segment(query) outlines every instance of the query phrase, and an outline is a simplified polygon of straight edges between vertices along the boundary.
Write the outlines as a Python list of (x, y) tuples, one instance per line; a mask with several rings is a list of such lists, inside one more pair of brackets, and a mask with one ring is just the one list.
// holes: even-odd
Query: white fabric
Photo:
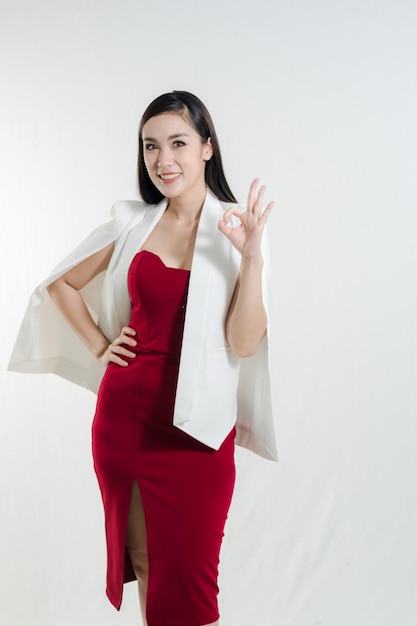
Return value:
[[(236, 443), (266, 458), (277, 459), (272, 410), (268, 350), (269, 328), (255, 355), (240, 360), (232, 351), (225, 337), (225, 320), (240, 268), (240, 254), (217, 228), (218, 221), (228, 207), (227, 203), (221, 202), (208, 191), (199, 223), (191, 272), (173, 424), (204, 443), (217, 450), (235, 424), (237, 429)], [(166, 199), (154, 207), (132, 201), (118, 202), (113, 208), (113, 220), (99, 227), (56, 267), (49, 277), (36, 289), (30, 300), (9, 365), (10, 370), (25, 372), (52, 372), (97, 393), (104, 368), (88, 351), (69, 326), (48, 295), (46, 287), (58, 277), (84, 259), (115, 240), (115, 248), (108, 269), (82, 289), (83, 296), (100, 328), (110, 341), (118, 336), (121, 328), (129, 323), (131, 312), (127, 283), (127, 273), (132, 259), (147, 238), (166, 208)], [(266, 268), (263, 273), (264, 304), (267, 311), (267, 285)], [(265, 267), (268, 267), (268, 252), (264, 245)]]

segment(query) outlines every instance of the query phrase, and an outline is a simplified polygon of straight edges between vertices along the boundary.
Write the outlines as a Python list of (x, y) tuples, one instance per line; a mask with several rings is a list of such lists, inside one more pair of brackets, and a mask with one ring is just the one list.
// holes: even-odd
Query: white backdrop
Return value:
[(95, 403), (93, 395), (53, 376), (25, 376), (4, 371), (30, 292), (54, 265), (95, 226), (108, 219), (112, 202), (135, 197), (136, 131), (142, 111), (152, 98), (171, 89), (191, 90), (205, 101), (217, 125), (229, 183), (242, 202), (251, 179), (258, 174), (268, 186), (268, 198), (277, 198), (270, 229), (275, 265), (273, 360), (280, 463), (270, 463), (241, 450), (237, 452), (238, 480), (222, 553), (221, 598), (222, 626), (417, 626), (417, 368), (416, 217), (417, 6), (414, 0), (229, 0), (153, 2), (142, 0), (0, 0), (1, 182), (0, 270), (1, 274), (0, 567), (0, 623), (9, 626), (125, 626), (140, 623), (135, 585), (127, 585), (120, 615), (104, 597), (105, 553), (102, 507), (90, 456), (90, 426)]

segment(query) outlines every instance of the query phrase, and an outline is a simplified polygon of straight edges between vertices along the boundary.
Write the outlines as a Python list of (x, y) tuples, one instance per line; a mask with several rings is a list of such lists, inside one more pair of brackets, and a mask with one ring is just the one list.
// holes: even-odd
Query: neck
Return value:
[(198, 219), (200, 215), (206, 196), (207, 190), (205, 186), (204, 189), (189, 196), (181, 196), (170, 199), (165, 214), (173, 219), (190, 222)]

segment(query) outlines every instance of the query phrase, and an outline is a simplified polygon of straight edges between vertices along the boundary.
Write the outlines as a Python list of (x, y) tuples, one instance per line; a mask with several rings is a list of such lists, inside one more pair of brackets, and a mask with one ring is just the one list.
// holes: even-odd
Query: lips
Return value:
[(173, 173), (167, 173), (159, 174), (159, 178), (164, 182), (171, 182), (175, 180), (181, 176), (181, 173), (177, 172)]

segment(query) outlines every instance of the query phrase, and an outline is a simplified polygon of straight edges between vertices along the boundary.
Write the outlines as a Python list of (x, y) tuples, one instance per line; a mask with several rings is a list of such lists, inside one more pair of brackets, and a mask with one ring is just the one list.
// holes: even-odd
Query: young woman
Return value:
[(140, 124), (138, 174), (142, 202), (118, 202), (113, 208), (113, 220), (95, 230), (33, 294), (9, 367), (17, 371), (54, 372), (99, 393), (93, 427), (93, 457), (104, 504), (108, 558), (107, 595), (116, 608), (121, 607), (123, 582), (138, 579), (143, 622), (149, 626), (202, 626), (218, 624), (217, 577), (221, 541), (234, 486), (234, 442), (268, 458), (276, 458), (269, 380), (265, 264), (262, 236), (273, 202), (263, 209), (264, 189), (256, 178), (250, 186), (247, 206), (238, 206), (225, 179), (218, 142), (210, 115), (201, 101), (190, 93), (177, 91), (160, 96), (147, 107)]

